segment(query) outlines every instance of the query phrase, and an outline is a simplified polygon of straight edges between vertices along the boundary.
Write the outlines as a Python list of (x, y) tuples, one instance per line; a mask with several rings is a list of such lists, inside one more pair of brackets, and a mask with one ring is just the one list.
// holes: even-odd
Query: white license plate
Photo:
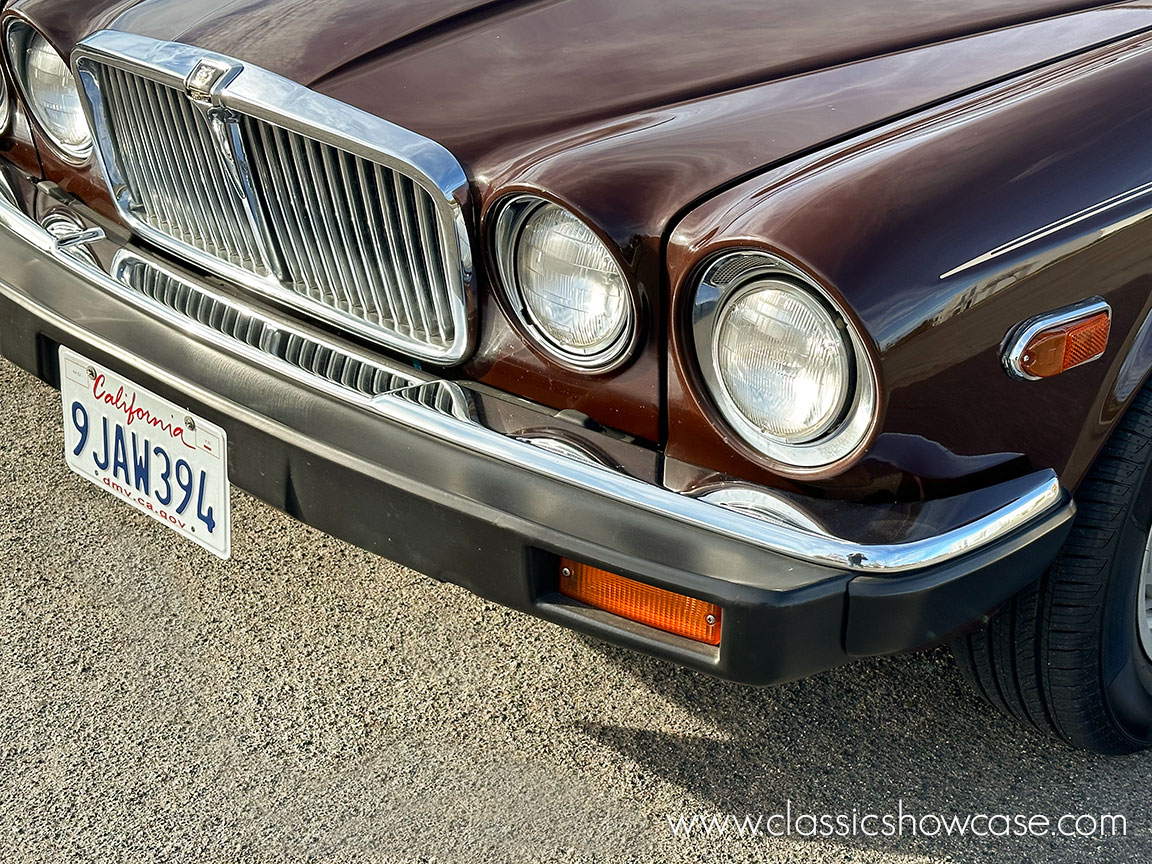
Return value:
[(60, 358), (66, 461), (70, 469), (223, 559), (230, 556), (230, 505), (225, 431), (61, 345)]

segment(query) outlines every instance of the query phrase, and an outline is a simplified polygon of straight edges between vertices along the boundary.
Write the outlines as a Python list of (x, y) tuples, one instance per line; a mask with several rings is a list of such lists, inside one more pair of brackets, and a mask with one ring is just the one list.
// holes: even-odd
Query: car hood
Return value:
[(486, 143), (542, 135), (561, 127), (690, 99), (1102, 4), (1069, 0), (798, 0), (765, 4), (762, 0), (496, 0), (342, 0), (318, 4), (309, 0), (144, 0), (118, 13), (112, 26), (209, 48), (251, 62), (323, 91), (337, 91), (435, 137), (459, 139), (463, 129), (478, 133)]
[(397, 54), (446, 49), (459, 60), (443, 70), (447, 78), (475, 63), (498, 71), (498, 83), (513, 85), (538, 106), (542, 93), (560, 91), (588, 108), (607, 106), (623, 96), (663, 99), (791, 74), (1104, 4), (1107, 0), (971, 0), (960, 5), (953, 0), (790, 0), (768, 4), (760, 0), (657, 0), (344, 0), (320, 4), (307, 0), (141, 0), (119, 16), (121, 25), (241, 56), (307, 84), (372, 64), (388, 65)]
[[(1018, 31), (1023, 23), (1116, 4), (1067, 0), (787, 0), (727, 0), (711, 3), (692, 0), (420, 0), (111, 0), (78, 2), (19, 0), (14, 4), (67, 47), (90, 32), (107, 27), (195, 45), (253, 63), (433, 138), (452, 150), (479, 188), (522, 180), (537, 185), (570, 171), (556, 155), (579, 146), (587, 178), (606, 153), (587, 150), (592, 140), (607, 140), (636, 174), (633, 205), (606, 200), (621, 218), (604, 228), (626, 245), (628, 230), (660, 233), (668, 216), (709, 190), (815, 144), (1058, 54), (1124, 29), (1129, 22), (1103, 24), (1087, 39), (1065, 31), (969, 46), (963, 37)], [(598, 191), (585, 197), (569, 178), (554, 194), (585, 209), (592, 219), (604, 198)], [(660, 187), (655, 213), (629, 213), (649, 191), (644, 184)], [(954, 46), (946, 56), (926, 62), (923, 45)], [(620, 173), (613, 169), (600, 174), (612, 190), (620, 187)], [(794, 115), (799, 99), (807, 105), (805, 118)], [(543, 174), (539, 162), (558, 167)], [(869, 57), (887, 61), (869, 68)]]

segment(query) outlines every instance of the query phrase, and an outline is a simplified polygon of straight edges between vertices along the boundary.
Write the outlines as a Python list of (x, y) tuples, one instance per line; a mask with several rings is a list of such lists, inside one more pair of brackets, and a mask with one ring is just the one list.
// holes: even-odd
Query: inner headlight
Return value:
[(56, 51), (44, 36), (23, 21), (13, 19), (6, 30), (7, 49), (14, 79), (38, 125), (62, 153), (75, 160), (85, 158), (93, 143), (76, 82), (66, 62)]
[(504, 204), (496, 221), (496, 258), (502, 283), (515, 314), (540, 346), (569, 365), (588, 370), (603, 370), (623, 358), (634, 337), (635, 319), (633, 300), (627, 280), (611, 252), (590, 227), (565, 208), (537, 197), (524, 195)]
[(854, 451), (866, 437), (874, 419), (875, 377), (861, 340), (829, 298), (797, 268), (765, 252), (747, 251), (724, 254), (705, 270), (698, 285), (693, 312), (693, 336), (702, 374), (721, 414), (738, 435), (766, 456), (790, 466), (810, 470), (836, 462)]

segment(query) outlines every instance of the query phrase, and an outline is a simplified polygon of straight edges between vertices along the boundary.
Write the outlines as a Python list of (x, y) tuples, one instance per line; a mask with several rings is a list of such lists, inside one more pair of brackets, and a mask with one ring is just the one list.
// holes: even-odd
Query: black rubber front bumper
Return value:
[[(587, 487), (492, 456), (482, 447), (438, 436), (250, 362), (102, 289), (80, 271), (29, 243), (12, 225), (0, 226), (0, 350), (8, 359), (58, 387), (58, 345), (69, 347), (226, 429), (229, 439), (229, 472), (232, 483), (317, 528), (429, 575), (460, 585), (486, 598), (598, 637), (723, 677), (759, 684), (786, 681), (841, 664), (852, 657), (900, 652), (936, 642), (979, 619), (1039, 576), (1055, 556), (1070, 526), (1071, 506), (1066, 497), (995, 542), (934, 566), (885, 575), (806, 561), (649, 507), (632, 506)], [(719, 604), (723, 610), (722, 642), (714, 649), (571, 602), (556, 593), (560, 556), (581, 560), (636, 579)]]

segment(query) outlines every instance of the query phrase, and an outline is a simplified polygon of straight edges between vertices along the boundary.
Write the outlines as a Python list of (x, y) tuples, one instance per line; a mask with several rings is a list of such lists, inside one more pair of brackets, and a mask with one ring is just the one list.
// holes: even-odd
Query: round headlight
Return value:
[(587, 370), (603, 370), (624, 357), (635, 331), (634, 301), (626, 278), (609, 249), (588, 225), (563, 207), (534, 196), (520, 196), (504, 205), (497, 219), (495, 239), (498, 269), (510, 303), (516, 315), (541, 347), (571, 366)]
[(23, 21), (13, 20), (7, 28), (7, 49), (13, 75), (36, 122), (56, 147), (65, 155), (74, 160), (85, 158), (91, 148), (92, 140), (76, 82), (65, 60), (58, 54), (45, 37)]
[(802, 443), (819, 437), (840, 418), (849, 389), (851, 353), (842, 328), (818, 299), (802, 288), (781, 280), (772, 279), (753, 283), (728, 300), (719, 314), (714, 345), (716, 370), (730, 407), (759, 433), (783, 443)]
[(813, 470), (837, 461), (854, 451), (866, 438), (875, 416), (875, 375), (859, 337), (833, 303), (802, 271), (767, 253), (747, 251), (721, 255), (704, 272), (697, 290), (693, 312), (693, 336), (702, 374), (724, 419), (745, 441), (770, 458), (800, 469)]

